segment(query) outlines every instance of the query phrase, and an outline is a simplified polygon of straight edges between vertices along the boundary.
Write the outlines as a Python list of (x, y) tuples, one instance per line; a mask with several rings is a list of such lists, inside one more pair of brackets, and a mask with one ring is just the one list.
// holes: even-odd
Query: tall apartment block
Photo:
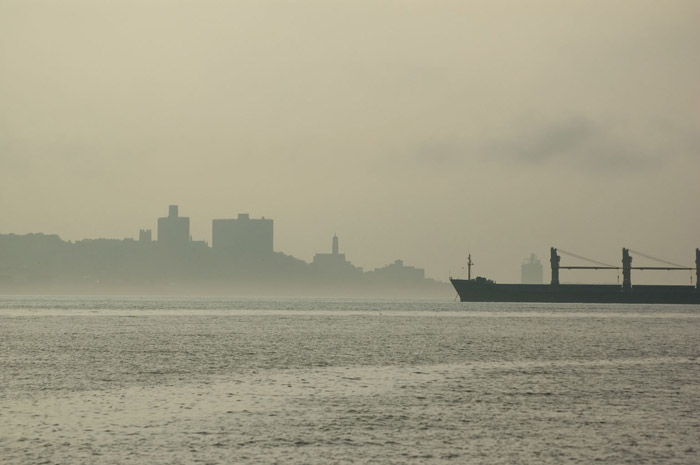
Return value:
[(189, 217), (178, 217), (178, 205), (169, 205), (169, 216), (158, 218), (158, 226), (157, 237), (158, 243), (170, 248), (184, 248), (190, 240), (190, 221)]
[(212, 223), (212, 248), (215, 252), (235, 256), (252, 258), (265, 257), (273, 252), (273, 220), (264, 218), (258, 219), (251, 219), (249, 214), (240, 213), (236, 219), (214, 219)]

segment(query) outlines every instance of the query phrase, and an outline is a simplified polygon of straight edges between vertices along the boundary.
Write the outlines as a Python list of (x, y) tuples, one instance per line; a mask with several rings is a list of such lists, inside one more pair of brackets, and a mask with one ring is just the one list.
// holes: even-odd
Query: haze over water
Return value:
[(610, 463), (697, 463), (700, 459), (700, 312), (696, 306), (489, 304), (417, 301), (323, 300), (246, 300), (186, 298), (18, 297), (0, 297), (0, 455), (7, 464), (210, 463)]

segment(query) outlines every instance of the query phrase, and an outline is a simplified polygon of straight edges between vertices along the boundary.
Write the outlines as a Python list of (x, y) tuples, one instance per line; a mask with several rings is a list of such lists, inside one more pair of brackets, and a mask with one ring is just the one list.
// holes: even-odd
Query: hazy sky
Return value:
[[(520, 262), (533, 251), (546, 261), (550, 245), (617, 264), (624, 246), (689, 265), (700, 242), (700, 3), (696, 1), (522, 1), (298, 0), (292, 1), (0, 0), (0, 233), (54, 232), (69, 241), (90, 237), (133, 238), (141, 227), (156, 229), (156, 218), (167, 214), (168, 204), (179, 204), (181, 215), (190, 216), (193, 239), (211, 241), (211, 220), (243, 213), (275, 219), (275, 249), (309, 261), (315, 252), (329, 252), (333, 233), (339, 234), (341, 251), (355, 264), (369, 270), (401, 258), (440, 280), (459, 273), (470, 251), (477, 265), (474, 271), (502, 282), (518, 281)], [(665, 276), (638, 273), (632, 281), (667, 281)], [(596, 278), (573, 272), (562, 272), (562, 280)], [(689, 272), (673, 279), (687, 284)]]

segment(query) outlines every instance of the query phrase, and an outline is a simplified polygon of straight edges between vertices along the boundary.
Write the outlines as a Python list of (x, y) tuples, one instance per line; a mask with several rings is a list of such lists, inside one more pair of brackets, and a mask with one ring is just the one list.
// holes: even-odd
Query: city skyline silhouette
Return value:
[(330, 253), (317, 253), (311, 263), (274, 250), (273, 220), (268, 218), (253, 218), (247, 213), (241, 213), (234, 219), (213, 219), (211, 247), (207, 241), (194, 240), (190, 234), (190, 217), (180, 215), (178, 205), (169, 205), (167, 215), (157, 219), (157, 230), (140, 229), (138, 238), (110, 239), (98, 238), (67, 242), (54, 234), (0, 234), (0, 292), (71, 293), (198, 293), (207, 292), (242, 295), (327, 295), (338, 296), (359, 295), (412, 296), (449, 295), (449, 285), (426, 278), (423, 269), (405, 265), (401, 259), (367, 272), (351, 263), (340, 250), (338, 235), (333, 235)]

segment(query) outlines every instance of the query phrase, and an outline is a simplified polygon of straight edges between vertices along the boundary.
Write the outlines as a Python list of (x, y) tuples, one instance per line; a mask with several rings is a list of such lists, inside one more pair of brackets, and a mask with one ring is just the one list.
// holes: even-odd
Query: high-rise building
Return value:
[(158, 226), (157, 237), (158, 243), (166, 247), (173, 248), (182, 248), (186, 246), (190, 240), (190, 224), (189, 217), (178, 217), (178, 205), (169, 205), (169, 215), (166, 217), (158, 218)]
[(258, 219), (251, 219), (249, 214), (240, 213), (236, 219), (214, 219), (212, 223), (212, 249), (216, 252), (239, 257), (256, 258), (261, 258), (273, 253), (273, 220), (264, 218)]
[(533, 253), (529, 258), (524, 260), (521, 266), (521, 282), (524, 284), (543, 284), (543, 267), (541, 263)]

